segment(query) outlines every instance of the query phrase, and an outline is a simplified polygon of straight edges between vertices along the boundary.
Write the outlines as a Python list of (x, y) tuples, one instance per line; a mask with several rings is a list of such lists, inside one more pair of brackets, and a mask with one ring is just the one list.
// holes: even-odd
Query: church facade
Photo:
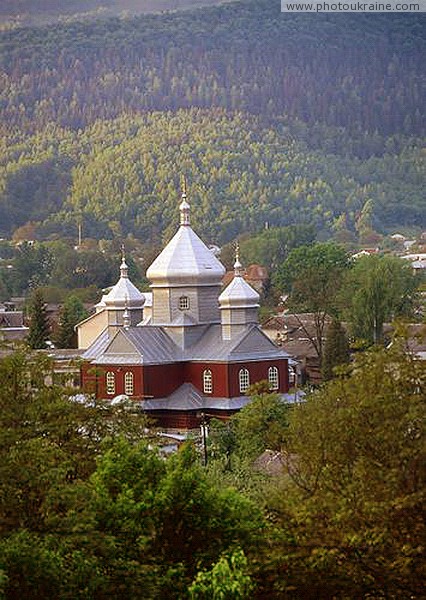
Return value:
[(80, 348), (84, 348), (82, 371), (82, 389), (104, 399), (113, 399), (123, 395), (135, 401), (163, 427), (190, 428), (198, 425), (202, 413), (209, 416), (226, 417), (237, 411), (250, 401), (245, 392), (252, 383), (268, 380), (270, 389), (280, 394), (289, 392), (288, 355), (264, 334), (258, 324), (259, 295), (242, 277), (242, 268), (237, 254), (234, 270), (234, 278), (222, 292), (223, 266), (192, 229), (190, 223), (190, 208), (184, 191), (180, 208), (180, 225), (175, 235), (148, 269), (146, 274), (153, 294), (142, 294), (129, 279), (124, 255), (121, 266), (119, 281), (96, 307), (96, 312), (77, 326)]

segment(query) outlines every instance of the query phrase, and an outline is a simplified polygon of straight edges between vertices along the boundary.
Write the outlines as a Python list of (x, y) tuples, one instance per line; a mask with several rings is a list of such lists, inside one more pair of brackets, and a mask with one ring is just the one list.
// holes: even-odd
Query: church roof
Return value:
[(90, 360), (97, 364), (167, 364), (175, 362), (193, 361), (208, 362), (232, 362), (282, 359), (288, 358), (288, 354), (282, 349), (276, 346), (260, 329), (257, 325), (250, 326), (234, 338), (230, 340), (223, 340), (221, 324), (211, 324), (195, 344), (186, 350), (179, 348), (162, 326), (153, 326), (120, 328), (111, 340), (106, 340), (103, 334), (95, 341), (83, 355), (83, 358)]
[(208, 362), (230, 362), (283, 359), (288, 357), (287, 353), (273, 343), (261, 330), (258, 326), (254, 324), (243, 330), (241, 334), (237, 335), (229, 340), (222, 339), (222, 328), (220, 324), (213, 324), (208, 328), (206, 332), (196, 344), (186, 352), (186, 356), (187, 360)]
[(237, 247), (236, 258), (234, 266), (234, 278), (220, 295), (219, 298), (219, 303), (221, 308), (258, 308), (260, 297), (256, 290), (247, 283), (243, 277), (243, 271), (242, 266), (239, 260), (238, 251)]
[(181, 217), (181, 224), (175, 235), (147, 270), (146, 275), (151, 282), (151, 287), (176, 286), (192, 284), (197, 285), (219, 285), (226, 270), (212, 252), (191, 228), (189, 216), (189, 205), (186, 199), (186, 194), (183, 194), (180, 207)]
[(124, 256), (123, 256), (120, 268), (120, 277), (117, 283), (113, 287), (108, 294), (104, 295), (100, 304), (106, 307), (117, 308), (123, 308), (126, 306), (129, 308), (143, 308), (145, 301), (145, 297), (128, 278), (128, 268)]
[(179, 348), (161, 327), (148, 326), (144, 327), (138, 327), (120, 328), (113, 337), (98, 342), (99, 338), (95, 341), (83, 355), (84, 359), (90, 360), (97, 364), (109, 364), (113, 365), (130, 364), (159, 364), (172, 363), (182, 359), (181, 352)]
[(224, 398), (205, 396), (190, 383), (184, 383), (167, 398), (149, 399), (144, 400), (141, 404), (143, 409), (152, 411), (159, 410), (179, 410), (179, 411), (216, 409), (223, 410), (238, 410), (247, 404), (252, 400), (247, 396), (242, 396), (231, 398)]

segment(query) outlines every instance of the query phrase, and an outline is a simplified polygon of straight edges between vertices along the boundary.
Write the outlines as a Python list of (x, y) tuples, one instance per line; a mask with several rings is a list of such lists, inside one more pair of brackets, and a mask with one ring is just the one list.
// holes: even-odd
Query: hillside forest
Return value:
[(321, 239), (329, 238), (343, 218), (347, 229), (356, 234), (356, 221), (367, 202), (375, 230), (382, 234), (402, 227), (415, 232), (425, 227), (422, 82), (425, 21), (422, 15), (281, 15), (278, 1), (248, 0), (192, 11), (57, 24), (53, 27), (20, 27), (0, 33), (2, 141), (0, 155), (0, 236), (10, 238), (17, 229), (31, 222), (35, 239), (75, 238), (79, 222), (85, 237), (109, 239), (131, 235), (150, 245), (166, 241), (175, 227), (180, 175), (185, 174), (189, 183), (194, 226), (207, 242), (223, 245), (239, 235), (259, 233), (263, 228), (303, 224), (312, 225)]

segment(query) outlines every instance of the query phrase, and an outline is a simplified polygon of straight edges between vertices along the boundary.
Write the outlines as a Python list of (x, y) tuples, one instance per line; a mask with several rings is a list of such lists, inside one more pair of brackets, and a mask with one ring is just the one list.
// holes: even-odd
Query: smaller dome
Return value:
[(124, 258), (124, 256), (120, 268), (120, 278), (107, 295), (103, 296), (100, 304), (104, 305), (107, 308), (120, 308), (139, 309), (143, 308), (145, 301), (145, 297), (128, 278), (128, 268)]
[(220, 308), (259, 308), (260, 295), (244, 280), (242, 276), (235, 276), (231, 282), (219, 297)]
[(237, 249), (236, 260), (234, 266), (234, 278), (221, 294), (219, 297), (219, 304), (221, 309), (226, 308), (258, 308), (259, 304), (260, 296), (244, 279), (242, 275), (243, 270), (239, 258)]

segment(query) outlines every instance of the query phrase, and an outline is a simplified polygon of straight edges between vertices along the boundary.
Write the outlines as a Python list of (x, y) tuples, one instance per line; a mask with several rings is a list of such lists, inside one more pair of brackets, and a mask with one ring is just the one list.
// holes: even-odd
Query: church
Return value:
[(226, 269), (193, 230), (190, 223), (190, 206), (184, 189), (180, 206), (180, 225), (176, 233), (146, 272), (152, 292), (143, 294), (130, 282), (124, 252), (118, 282), (95, 307), (96, 312), (77, 325), (79, 348), (83, 349), (81, 375), (83, 389), (99, 398), (112, 400), (123, 395), (138, 403), (143, 411), (155, 418), (160, 427), (193, 428), (199, 424), (201, 413), (210, 417), (227, 418), (251, 401), (245, 394), (250, 385), (266, 379), (272, 391), (285, 395), (289, 388), (289, 356), (263, 333), (258, 322), (259, 295), (243, 278), (243, 270), (237, 251), (232, 282), (222, 291), (222, 280)]

